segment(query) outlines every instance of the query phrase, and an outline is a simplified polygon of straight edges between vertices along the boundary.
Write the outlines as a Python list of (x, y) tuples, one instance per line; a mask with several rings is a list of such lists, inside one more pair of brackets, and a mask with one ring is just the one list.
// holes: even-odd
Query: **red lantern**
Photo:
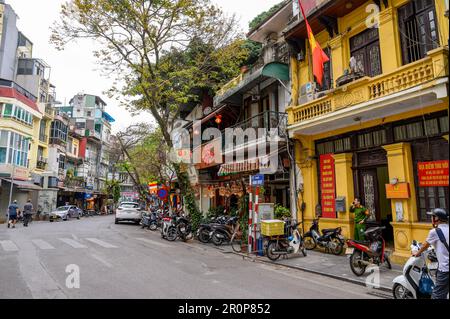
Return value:
[(222, 122), (222, 115), (216, 115), (215, 121), (218, 125), (219, 124)]

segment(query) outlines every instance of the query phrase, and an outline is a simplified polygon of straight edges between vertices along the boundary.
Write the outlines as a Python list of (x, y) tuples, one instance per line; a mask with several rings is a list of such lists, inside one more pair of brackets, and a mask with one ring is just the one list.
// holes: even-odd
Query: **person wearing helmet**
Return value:
[(443, 209), (437, 208), (427, 214), (432, 216), (432, 223), (434, 228), (430, 231), (425, 243), (423, 245), (420, 250), (413, 254), (414, 256), (418, 256), (427, 249), (430, 245), (434, 246), (439, 265), (436, 277), (436, 283), (432, 295), (432, 299), (446, 299), (449, 292), (449, 239), (448, 216), (447, 212)]
[(9, 219), (7, 227), (10, 228), (12, 224), (12, 228), (15, 228), (15, 225), (17, 221), (18, 215), (17, 217), (18, 210), (19, 208), (17, 204), (17, 200), (14, 200), (13, 203), (10, 204), (8, 208), (8, 216), (9, 214), (8, 221)]

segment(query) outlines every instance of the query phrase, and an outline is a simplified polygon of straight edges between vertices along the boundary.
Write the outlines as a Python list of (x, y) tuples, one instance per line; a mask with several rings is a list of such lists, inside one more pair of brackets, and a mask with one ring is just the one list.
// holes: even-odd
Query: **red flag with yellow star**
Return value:
[(300, 8), (306, 24), (308, 36), (309, 41), (312, 52), (313, 68), (313, 73), (316, 78), (317, 83), (322, 86), (323, 81), (323, 74), (324, 64), (329, 61), (328, 57), (316, 41), (311, 28), (308, 22), (302, 5), (300, 0), (298, 0)]

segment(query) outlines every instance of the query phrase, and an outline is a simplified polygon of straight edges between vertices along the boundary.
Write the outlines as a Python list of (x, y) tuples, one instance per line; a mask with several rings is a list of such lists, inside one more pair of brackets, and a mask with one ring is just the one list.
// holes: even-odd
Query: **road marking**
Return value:
[(150, 244), (155, 245), (157, 246), (167, 248), (172, 246), (168, 245), (158, 242), (145, 238), (134, 238), (137, 240)]
[(118, 247), (103, 241), (96, 238), (85, 238), (86, 240), (96, 244), (105, 248), (118, 248)]
[(8, 251), (18, 251), (18, 248), (12, 241), (8, 240), (3, 240), (5, 241), (0, 241), (0, 245), (2, 246), (3, 250)]
[(100, 262), (104, 265), (109, 268), (113, 268), (113, 265), (110, 263), (106, 261), (106, 260), (99, 256), (94, 254), (91, 254), (92, 257)]
[(88, 247), (70, 238), (57, 238), (61, 241), (69, 245), (74, 248), (86, 248)]
[(41, 239), (35, 239), (31, 241), (40, 249), (44, 250), (48, 250), (55, 249), (55, 247), (54, 247), (45, 241)]

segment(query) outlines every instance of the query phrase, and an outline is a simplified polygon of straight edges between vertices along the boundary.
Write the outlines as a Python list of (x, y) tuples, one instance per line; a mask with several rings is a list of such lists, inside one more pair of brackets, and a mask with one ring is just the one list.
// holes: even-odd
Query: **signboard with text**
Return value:
[(420, 187), (449, 187), (449, 160), (439, 160), (441, 161), (422, 162), (418, 162), (417, 166), (418, 172), (418, 179)]
[(332, 154), (320, 155), (320, 177), (321, 195), (322, 217), (329, 218), (336, 218), (335, 201), (335, 170), (334, 159)]

